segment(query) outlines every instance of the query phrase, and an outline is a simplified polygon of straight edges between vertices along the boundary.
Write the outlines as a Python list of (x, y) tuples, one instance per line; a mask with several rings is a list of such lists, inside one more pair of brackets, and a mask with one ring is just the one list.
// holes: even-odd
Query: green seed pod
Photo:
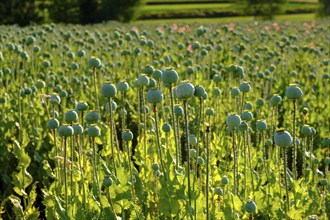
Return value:
[(88, 104), (85, 102), (81, 101), (79, 102), (78, 102), (76, 106), (76, 110), (80, 112), (85, 111), (88, 109)]
[(191, 83), (187, 82), (183, 82), (179, 84), (176, 88), (176, 94), (179, 99), (186, 100), (192, 97), (193, 97), (195, 90), (194, 86)]
[(151, 75), (154, 71), (154, 67), (149, 65), (145, 67), (143, 71), (144, 73), (145, 74), (149, 76), (151, 76)]
[(251, 200), (249, 201), (245, 204), (245, 211), (251, 214), (251, 213), (255, 213), (257, 208), (256, 204), (252, 201)]
[(240, 84), (239, 89), (241, 91), (244, 93), (248, 93), (251, 89), (251, 87), (250, 83), (246, 82), (244, 82)]
[(104, 83), (106, 84), (103, 84), (101, 91), (102, 92), (102, 96), (106, 98), (112, 98), (116, 96), (117, 90), (115, 86), (113, 84), (109, 83)]
[(169, 133), (171, 130), (171, 125), (167, 123), (166, 123), (162, 125), (162, 129), (165, 133)]
[(291, 134), (287, 131), (283, 130), (285, 129), (281, 129), (277, 131), (276, 131), (274, 135), (274, 141), (277, 146), (281, 147), (285, 147), (289, 146), (292, 142), (293, 141), (292, 138)]
[(218, 88), (214, 88), (212, 91), (212, 95), (216, 97), (219, 97), (221, 94), (221, 90)]
[(59, 96), (56, 94), (51, 94), (50, 97), (50, 103), (53, 105), (60, 104), (61, 100), (60, 96)]
[(197, 156), (197, 151), (194, 149), (190, 149), (190, 157), (192, 158), (196, 158)]
[(72, 127), (68, 125), (63, 125), (59, 127), (58, 132), (59, 136), (62, 137), (67, 137), (72, 136), (74, 135), (74, 131)]
[(162, 102), (163, 98), (163, 94), (162, 94), (161, 90), (156, 89), (152, 89), (148, 91), (146, 97), (147, 102), (154, 104), (156, 104)]
[(76, 111), (75, 110), (71, 110), (65, 113), (65, 121), (70, 124), (78, 121), (78, 115)]
[(118, 91), (123, 92), (127, 92), (129, 90), (129, 86), (127, 82), (119, 82), (117, 85), (117, 87)]
[(150, 81), (148, 77), (149, 76), (147, 76), (143, 74), (144, 75), (140, 75), (137, 80), (137, 84), (139, 87), (148, 86)]
[(303, 93), (301, 89), (295, 84), (290, 84), (286, 91), (286, 96), (290, 99), (300, 99), (303, 95)]
[(83, 127), (79, 124), (75, 124), (74, 126), (73, 124), (74, 134), (74, 135), (78, 135), (82, 134), (84, 130)]
[(324, 162), (326, 165), (330, 165), (330, 158), (328, 157), (327, 156), (324, 160)]
[(256, 102), (257, 107), (259, 108), (263, 106), (264, 106), (265, 103), (264, 99), (260, 98), (258, 98)]
[(226, 185), (229, 184), (229, 180), (228, 177), (224, 176), (221, 178), (221, 183), (222, 185)]
[(59, 121), (56, 119), (51, 119), (47, 122), (49, 123), (47, 124), (49, 129), (57, 129), (59, 126)]
[(251, 112), (247, 111), (243, 111), (241, 114), (241, 119), (245, 121), (251, 121), (253, 118), (253, 114)]
[(240, 90), (238, 88), (234, 87), (232, 88), (231, 89), (231, 95), (234, 96), (239, 96), (240, 94)]
[(271, 139), (267, 139), (265, 143), (266, 146), (269, 147), (273, 145), (273, 141)]
[(245, 130), (246, 132), (248, 128), (248, 124), (246, 122), (242, 121), (239, 126), (239, 131), (244, 132)]
[(282, 100), (281, 96), (280, 96), (276, 94), (274, 94), (270, 99), (270, 106), (273, 106), (271, 107), (278, 105)]
[(248, 102), (244, 104), (244, 109), (248, 110), (252, 110), (253, 108), (253, 104), (249, 102)]
[(209, 108), (210, 109), (206, 109), (205, 115), (208, 116), (213, 116), (214, 114), (214, 110)]
[(216, 187), (215, 189), (214, 187), (214, 191), (215, 195), (222, 196), (223, 195), (223, 191), (220, 187)]
[(101, 60), (95, 57), (91, 57), (88, 61), (88, 64), (89, 68), (100, 68), (102, 65), (101, 61), (99, 61)]
[(199, 86), (199, 85), (195, 87), (195, 90), (194, 95), (199, 98), (201, 98), (205, 92), (205, 90), (203, 86)]
[(177, 82), (179, 78), (178, 74), (173, 68), (170, 68), (166, 69), (163, 73), (161, 78), (164, 84), (167, 85), (173, 84), (177, 83)]
[(103, 180), (103, 185), (106, 187), (110, 187), (113, 183), (113, 181), (111, 177), (105, 177)]
[(157, 171), (159, 170), (159, 164), (157, 163), (153, 163), (151, 167), (152, 167), (152, 170)]
[(87, 132), (90, 137), (96, 137), (101, 135), (101, 131), (99, 127), (98, 126), (93, 124), (92, 126), (91, 124), (90, 128), (89, 126)]
[(197, 164), (199, 165), (203, 165), (204, 163), (204, 159), (202, 157), (198, 157), (197, 160)]
[(184, 111), (182, 107), (180, 106), (174, 106), (174, 112), (175, 116), (180, 117), (178, 116), (183, 116), (184, 115)]
[(38, 80), (37, 82), (36, 80), (35, 86), (39, 89), (45, 88), (46, 85), (44, 81), (42, 80)]
[(265, 120), (258, 120), (256, 124), (256, 129), (259, 131), (263, 131), (267, 129), (267, 124)]
[(312, 135), (312, 130), (310, 126), (308, 125), (303, 125), (301, 128), (301, 134), (306, 137), (308, 137)]
[(125, 130), (122, 132), (122, 136), (121, 136), (123, 141), (128, 142), (133, 140), (133, 133), (129, 130)]
[(328, 183), (327, 179), (323, 179), (319, 181), (319, 185), (323, 187), (325, 187), (329, 184)]
[(152, 77), (156, 80), (160, 80), (162, 77), (162, 71), (157, 69), (158, 70), (154, 70), (152, 74)]
[(91, 124), (96, 123), (99, 121), (99, 115), (97, 111), (93, 111), (86, 114), (86, 119), (87, 123)]
[(219, 75), (214, 75), (213, 77), (213, 81), (216, 83), (220, 83), (222, 79), (223, 78)]
[(189, 144), (193, 146), (196, 146), (198, 142), (197, 139), (197, 137), (195, 135), (191, 134), (189, 136)]
[(240, 116), (239, 116), (236, 114), (232, 114), (228, 116), (227, 115), (226, 123), (228, 127), (232, 130), (237, 128), (241, 123), (241, 119)]

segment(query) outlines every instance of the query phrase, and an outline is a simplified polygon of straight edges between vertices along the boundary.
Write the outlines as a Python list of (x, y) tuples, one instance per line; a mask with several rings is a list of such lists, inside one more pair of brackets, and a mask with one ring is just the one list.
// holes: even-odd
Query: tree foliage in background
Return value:
[(330, 0), (319, 0), (319, 1), (321, 4), (320, 11), (319, 9), (319, 14), (321, 17), (330, 16)]
[(83, 24), (96, 23), (109, 20), (117, 20), (125, 22), (129, 22), (137, 17), (138, 7), (142, 5), (143, 0), (0, 0), (0, 24), (18, 24), (22, 26), (28, 25), (32, 23), (58, 22), (61, 23), (81, 23)]
[(280, 14), (282, 11), (282, 6), (288, 1), (286, 0), (246, 0), (247, 2), (247, 7), (246, 9), (248, 14), (252, 15), (256, 18), (261, 18), (264, 20), (269, 20), (273, 19), (275, 15)]

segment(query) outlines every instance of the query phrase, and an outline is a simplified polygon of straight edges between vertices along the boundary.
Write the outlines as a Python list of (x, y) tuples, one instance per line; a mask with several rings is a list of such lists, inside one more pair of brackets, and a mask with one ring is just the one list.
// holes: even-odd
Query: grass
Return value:
[[(146, 20), (142, 20), (134, 22), (134, 23), (139, 24), (153, 24), (174, 23), (205, 23), (217, 23), (221, 22), (225, 23), (232, 22), (250, 22), (254, 20), (254, 16), (239, 16), (238, 17), (234, 17), (212, 18), (195, 18), (173, 19), (168, 19)], [(309, 21), (315, 19), (315, 15), (310, 13), (306, 13), (308, 14), (302, 14), (282, 15), (276, 16), (275, 21)]]
[[(170, 15), (171, 13), (175, 14), (186, 13), (224, 13), (228, 12), (230, 13), (243, 14), (245, 6), (243, 5), (228, 3), (206, 3), (204, 4), (177, 4), (173, 5), (169, 4), (155, 5), (146, 5), (141, 8), (140, 12), (142, 17), (146, 17), (156, 15), (160, 17), (163, 15), (167, 17), (171, 17)], [(318, 10), (319, 4), (313, 3), (302, 3), (297, 2), (293, 3), (289, 3), (283, 6), (283, 11), (305, 11), (310, 10), (308, 11), (313, 11)]]

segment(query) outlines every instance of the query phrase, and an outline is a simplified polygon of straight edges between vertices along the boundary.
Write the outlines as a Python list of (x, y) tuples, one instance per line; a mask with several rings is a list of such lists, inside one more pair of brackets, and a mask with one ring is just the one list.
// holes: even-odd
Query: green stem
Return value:
[(209, 143), (209, 138), (210, 128), (211, 127), (207, 126), (206, 131), (206, 193), (206, 219), (209, 220), (209, 188), (209, 158), (210, 154)]
[(297, 178), (297, 174), (296, 165), (297, 161), (297, 157), (296, 140), (295, 142), (296, 134), (296, 101), (294, 98), (293, 103), (293, 123), (292, 121), (293, 129), (293, 152), (292, 150), (293, 156), (292, 167), (293, 175), (293, 179), (296, 180)]
[(171, 104), (171, 116), (173, 125), (174, 137), (175, 144), (176, 156), (176, 168), (178, 171), (179, 164), (180, 166), (179, 151), (178, 137), (176, 123), (174, 112), (174, 101), (172, 88), (172, 84), (170, 84), (169, 90), (170, 94)]
[(95, 144), (95, 140), (93, 137), (91, 140), (91, 143), (93, 151), (93, 163), (94, 179), (94, 183), (97, 195), (97, 197), (98, 195), (100, 200), (99, 180), (98, 179), (98, 172), (97, 167), (98, 169), (97, 159), (97, 155), (96, 155), (97, 153)]
[(83, 198), (83, 210), (85, 213), (86, 209), (86, 197), (85, 184), (84, 175), (84, 171), (82, 167), (81, 155), (83, 154), (81, 149), (81, 145), (79, 140), (79, 136), (77, 136), (77, 140), (78, 150), (79, 154), (78, 152), (78, 163), (81, 176), (82, 182)]
[(130, 144), (126, 142), (125, 141), (125, 145), (127, 144), (128, 153), (127, 154), (129, 169), (131, 181), (131, 193), (133, 203), (135, 201), (134, 188), (133, 176), (131, 164), (130, 146)]
[(109, 98), (108, 101), (109, 105), (110, 117), (109, 121), (110, 135), (110, 143), (112, 158), (114, 169), (115, 176), (117, 177), (117, 169), (115, 155), (114, 149), (113, 136), (113, 122), (112, 107), (111, 98)]
[(283, 155), (284, 157), (284, 179), (285, 183), (286, 197), (286, 211), (288, 212), (290, 208), (289, 192), (288, 182), (287, 179), (287, 153), (286, 155), (287, 148), (286, 150), (287, 146), (286, 148), (285, 146)]
[(64, 181), (65, 187), (64, 185), (65, 189), (65, 210), (67, 214), (68, 212), (68, 194), (67, 177), (67, 170), (66, 166), (67, 160), (67, 140), (68, 139), (64, 138), (64, 165), (63, 169), (64, 167)]
[(96, 99), (96, 107), (98, 110), (98, 111), (100, 115), (100, 111), (99, 100), (97, 87), (96, 76), (96, 68), (93, 68), (93, 79), (94, 83), (95, 97), (94, 99)]
[(235, 129), (233, 129), (232, 132), (232, 137), (234, 157), (234, 195), (237, 195), (238, 193), (238, 181), (237, 177), (238, 169), (238, 162), (237, 160), (238, 158), (235, 140)]
[[(187, 111), (187, 100), (183, 100), (184, 108), (184, 118), (185, 136), (186, 151), (187, 155), (187, 166), (188, 184), (188, 199), (189, 209), (191, 206), (191, 197), (190, 180), (190, 155), (189, 138), (188, 122)], [(190, 212), (189, 210), (189, 214), (190, 216)]]

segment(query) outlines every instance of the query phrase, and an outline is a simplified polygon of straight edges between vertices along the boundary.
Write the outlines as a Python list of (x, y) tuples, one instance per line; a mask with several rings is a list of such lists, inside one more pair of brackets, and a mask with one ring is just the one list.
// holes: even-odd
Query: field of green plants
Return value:
[(21, 28), (14, 26), (0, 26), (0, 219), (229, 219), (329, 219), (330, 110), (329, 81), (330, 53), (330, 24), (327, 19), (304, 22), (254, 22), (238, 23), (143, 25), (122, 25), (117, 23), (89, 26), (54, 24)]

